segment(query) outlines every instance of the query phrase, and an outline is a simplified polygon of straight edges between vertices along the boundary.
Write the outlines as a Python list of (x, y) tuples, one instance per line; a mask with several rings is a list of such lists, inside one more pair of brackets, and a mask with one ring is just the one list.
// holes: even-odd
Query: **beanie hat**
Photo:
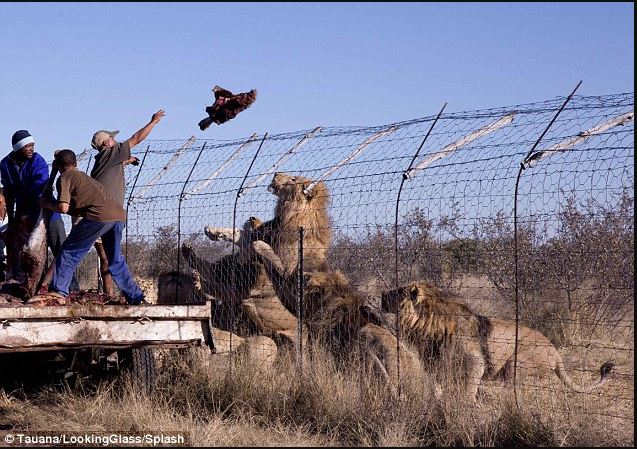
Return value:
[(35, 142), (33, 138), (30, 133), (26, 130), (19, 130), (14, 133), (12, 137), (12, 146), (14, 152), (19, 150), (25, 146), (30, 143), (34, 143)]

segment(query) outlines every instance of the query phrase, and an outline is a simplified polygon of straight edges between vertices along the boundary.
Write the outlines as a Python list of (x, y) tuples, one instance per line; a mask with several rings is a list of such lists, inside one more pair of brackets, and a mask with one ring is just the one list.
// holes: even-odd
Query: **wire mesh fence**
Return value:
[[(614, 366), (611, 381), (586, 397), (597, 414), (633, 421), (634, 311), (634, 93), (589, 97), (574, 96), (558, 114), (566, 99), (491, 109), (450, 113), (376, 127), (324, 127), (283, 134), (250, 136), (232, 141), (187, 139), (154, 141), (133, 150), (143, 163), (127, 169), (127, 228), (125, 245), (127, 261), (151, 302), (211, 301), (219, 351), (233, 352), (256, 334), (272, 338), (279, 351), (296, 351), (300, 368), (305, 347), (319, 341), (341, 357), (380, 328), (397, 350), (398, 360), (378, 360), (390, 377), (395, 363), (399, 380), (412, 374), (401, 369), (401, 352), (410, 350), (428, 367), (451, 338), (467, 357), (469, 390), (510, 386), (511, 369), (518, 370), (518, 387), (532, 392), (592, 386)], [(94, 258), (87, 258), (79, 270), (82, 286), (94, 287), (98, 272)], [(566, 380), (556, 385), (549, 368)], [(517, 217), (513, 216), (517, 180)], [(552, 394), (541, 396), (552, 404)], [(545, 364), (543, 374), (533, 374)]]

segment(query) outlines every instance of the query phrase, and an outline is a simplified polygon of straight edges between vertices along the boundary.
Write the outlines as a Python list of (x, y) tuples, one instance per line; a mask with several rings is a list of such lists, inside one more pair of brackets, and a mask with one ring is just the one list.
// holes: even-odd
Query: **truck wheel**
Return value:
[(140, 348), (133, 348), (128, 355), (130, 356), (130, 364), (129, 366), (134, 379), (141, 387), (143, 391), (150, 392), (154, 385), (156, 374), (155, 358), (151, 348), (144, 347)]

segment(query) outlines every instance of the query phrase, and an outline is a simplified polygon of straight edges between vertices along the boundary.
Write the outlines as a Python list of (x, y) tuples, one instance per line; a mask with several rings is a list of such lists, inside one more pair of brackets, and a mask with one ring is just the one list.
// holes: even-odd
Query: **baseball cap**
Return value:
[(119, 130), (113, 131), (100, 130), (94, 134), (92, 139), (91, 146), (95, 149), (99, 150), (104, 142), (110, 137), (113, 137), (119, 133)]

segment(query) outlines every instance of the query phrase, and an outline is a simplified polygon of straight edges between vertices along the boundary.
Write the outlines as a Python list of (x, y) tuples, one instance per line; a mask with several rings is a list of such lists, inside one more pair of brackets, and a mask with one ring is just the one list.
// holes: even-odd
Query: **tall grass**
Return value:
[(283, 353), (272, 369), (265, 371), (244, 360), (235, 360), (231, 372), (217, 355), (211, 356), (203, 350), (172, 353), (163, 360), (155, 388), (150, 394), (144, 393), (127, 374), (110, 383), (80, 385), (72, 389), (46, 388), (37, 395), (21, 395), (17, 392), (0, 394), (0, 430), (105, 432), (180, 431), (187, 435), (190, 445), (235, 446), (459, 446), (632, 445), (634, 440), (632, 426), (610, 425), (607, 418), (595, 416), (597, 405), (586, 397), (579, 398), (559, 390), (527, 388), (521, 392), (517, 408), (510, 387), (486, 384), (476, 404), (463, 398), (463, 377), (458, 375), (457, 362), (453, 357), (433, 368), (433, 376), (442, 385), (443, 395), (437, 399), (429, 382), (406, 389), (400, 397), (380, 384), (356, 360), (342, 367), (317, 347), (307, 353), (303, 373), (299, 373), (292, 357)]

